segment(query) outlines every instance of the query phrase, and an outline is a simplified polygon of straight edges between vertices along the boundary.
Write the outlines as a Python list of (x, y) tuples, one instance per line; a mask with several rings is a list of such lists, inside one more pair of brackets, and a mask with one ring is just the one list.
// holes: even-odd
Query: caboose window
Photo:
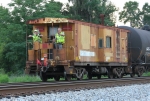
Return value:
[(103, 39), (99, 39), (99, 48), (102, 48), (103, 46)]
[(108, 37), (107, 35), (106, 40), (106, 48), (111, 48), (111, 37)]

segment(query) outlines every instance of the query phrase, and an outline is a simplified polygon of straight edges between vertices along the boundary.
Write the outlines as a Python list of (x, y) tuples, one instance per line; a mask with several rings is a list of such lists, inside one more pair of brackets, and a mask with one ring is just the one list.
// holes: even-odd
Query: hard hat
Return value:
[(37, 32), (39, 30), (34, 30), (34, 32)]

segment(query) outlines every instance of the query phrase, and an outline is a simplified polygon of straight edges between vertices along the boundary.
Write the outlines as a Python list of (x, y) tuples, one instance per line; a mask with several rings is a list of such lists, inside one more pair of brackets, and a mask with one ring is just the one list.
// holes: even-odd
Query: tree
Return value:
[(62, 12), (63, 8), (63, 4), (60, 2), (55, 2), (54, 0), (50, 0), (50, 1), (46, 3), (44, 8), (45, 8), (43, 12), (42, 13), (41, 17), (56, 17), (54, 18), (58, 17), (62, 18), (66, 18), (67, 17), (63, 15)]
[(66, 10), (62, 13), (72, 19), (80, 20), (88, 22), (96, 23), (97, 24), (101, 23), (100, 16), (100, 14), (105, 14), (105, 23), (106, 25), (110, 25), (110, 26), (114, 25), (115, 21), (113, 17), (113, 14), (116, 10), (117, 12), (117, 9), (112, 3), (107, 1), (108, 0), (69, 0), (70, 3), (71, 1), (73, 5), (71, 6), (70, 7), (68, 3), (66, 6)]
[(6, 43), (9, 38), (8, 37), (6, 34), (7, 33), (9, 29), (7, 29), (7, 26), (10, 25), (10, 21), (11, 23), (10, 18), (10, 13), (8, 9), (2, 6), (0, 6), (0, 64), (1, 64), (0, 68), (4, 68), (2, 66), (3, 62), (1, 61), (4, 59), (3, 55), (3, 51)]
[(135, 1), (128, 1), (130, 2), (126, 2), (123, 8), (123, 9), (124, 10), (119, 13), (120, 14), (119, 19), (120, 21), (124, 21), (124, 23), (130, 22), (130, 26), (139, 28), (139, 27), (143, 26), (143, 14), (141, 10), (139, 8), (139, 3)]
[(49, 2), (46, 0), (12, 0), (10, 4), (9, 2), (9, 6), (13, 9), (12, 10), (10, 13), (9, 10), (4, 8), (5, 7), (0, 7), (1, 12), (0, 13), (1, 18), (0, 19), (0, 39), (4, 39), (5, 40), (0, 40), (0, 47), (2, 47), (2, 49), (0, 51), (0, 58), (1, 66), (0, 68), (4, 68), (6, 72), (18, 73), (22, 73), (24, 69), (26, 61), (26, 31), (28, 35), (30, 33), (32, 33), (32, 27), (28, 25), (28, 30), (27, 27), (26, 22), (31, 19), (34, 19), (44, 17), (62, 17), (61, 13), (62, 3), (58, 2), (54, 2), (54, 0), (49, 0)]
[(142, 8), (143, 21), (143, 25), (147, 25), (146, 24), (150, 25), (150, 5), (147, 3), (145, 3)]
[(133, 1), (135, 2), (130, 1), (128, 2), (126, 2), (123, 8), (124, 8), (123, 11), (120, 12), (119, 15), (120, 13), (119, 19), (120, 21), (124, 21), (124, 23), (130, 22), (130, 23), (132, 27), (142, 28), (143, 26), (143, 25), (147, 24), (150, 25), (150, 20), (149, 22), (150, 16), (150, 5), (147, 3), (144, 4), (142, 8), (142, 10), (140, 10), (138, 6), (139, 4), (140, 3)]

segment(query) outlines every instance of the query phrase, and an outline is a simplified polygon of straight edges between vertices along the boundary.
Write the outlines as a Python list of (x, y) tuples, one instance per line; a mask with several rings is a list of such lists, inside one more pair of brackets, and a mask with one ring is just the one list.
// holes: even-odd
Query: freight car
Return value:
[[(125, 75), (128, 74), (141, 76), (144, 70), (143, 65), (139, 65), (133, 62), (133, 59), (127, 57), (133, 56), (133, 58), (137, 58), (136, 54), (141, 53), (139, 52), (135, 54), (128, 53), (129, 50), (133, 52), (131, 49), (134, 49), (134, 46), (128, 49), (128, 36), (131, 36), (129, 31), (125, 29), (116, 27), (111, 27), (90, 23), (83, 22), (64, 18), (39, 18), (41, 19), (29, 20), (27, 24), (33, 25), (33, 30), (38, 29), (42, 35), (42, 43), (33, 42), (32, 47), (30, 47), (32, 43), (27, 41), (28, 59), (26, 62), (26, 66), (25, 70), (27, 74), (34, 74), (36, 73), (40, 75), (42, 81), (46, 81), (50, 78), (54, 78), (58, 82), (60, 78), (64, 78), (67, 80), (71, 80), (73, 77), (79, 79), (77, 80), (82, 80), (84, 74), (87, 74), (88, 79), (92, 79), (92, 77), (96, 77), (100, 79), (102, 75), (106, 75), (110, 78), (116, 78), (114, 77), (120, 78)], [(54, 39), (58, 28), (61, 28), (65, 35), (65, 42), (62, 49), (56, 49), (52, 40)], [(139, 47), (140, 48), (143, 46)]]
[(128, 65), (132, 67), (132, 75), (130, 76), (135, 76), (133, 75), (138, 74), (138, 76), (141, 76), (145, 70), (149, 70), (150, 64), (150, 32), (147, 30), (143, 30), (130, 27), (126, 26), (119, 26), (119, 28), (123, 28), (124, 29), (129, 30), (128, 39), (128, 53), (129, 57), (128, 59), (130, 60), (128, 60), (130, 64)]

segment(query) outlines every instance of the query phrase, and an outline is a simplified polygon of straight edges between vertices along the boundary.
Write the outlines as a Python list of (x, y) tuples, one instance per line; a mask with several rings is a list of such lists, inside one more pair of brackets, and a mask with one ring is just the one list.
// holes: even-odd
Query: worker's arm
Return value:
[(54, 42), (57, 40), (54, 38), (53, 41)]
[(40, 34), (40, 35), (37, 36), (44, 36)]
[(56, 40), (56, 36), (52, 39), (53, 43), (55, 43), (57, 39)]

